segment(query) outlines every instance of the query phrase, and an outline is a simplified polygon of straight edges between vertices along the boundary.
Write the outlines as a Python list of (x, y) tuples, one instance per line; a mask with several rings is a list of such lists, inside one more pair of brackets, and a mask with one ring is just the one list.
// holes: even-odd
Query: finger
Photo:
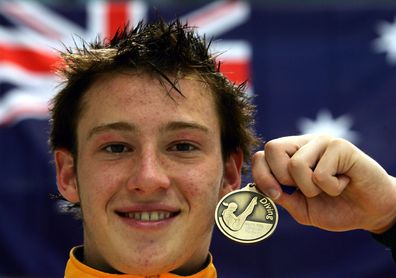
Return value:
[(290, 137), (285, 137), (269, 141), (265, 146), (265, 158), (269, 166), (271, 171), (275, 177), (281, 184), (293, 186), (295, 184), (294, 180), (290, 174), (287, 166), (289, 162), (291, 157), (305, 144), (310, 140), (310, 136), (292, 136)]
[(310, 225), (310, 221), (308, 212), (307, 207), (306, 198), (303, 194), (303, 193), (299, 191), (295, 191), (294, 193), (290, 195), (288, 194), (284, 194), (279, 198), (275, 201), (278, 205), (282, 206), (295, 220), (297, 222), (304, 225)]
[(281, 187), (279, 183), (273, 175), (266, 160), (264, 151), (261, 151), (254, 154), (252, 158), (252, 172), (253, 178), (259, 190), (267, 195), (274, 200), (278, 199), (282, 195), (282, 191)]
[(313, 169), (316, 169), (317, 164), (320, 160), (322, 155), (326, 148), (329, 138), (324, 136), (321, 136), (314, 139), (303, 146), (291, 157), (288, 165), (288, 169), (289, 173), (292, 177), (298, 187), (304, 195), (310, 198), (319, 195), (323, 190), (314, 182), (313, 175)]
[(341, 194), (350, 181), (349, 177), (343, 174), (345, 172), (345, 168), (350, 168), (345, 164), (349, 164), (346, 154), (352, 151), (348, 148), (349, 144), (345, 141), (341, 139), (333, 139), (329, 144), (317, 165), (313, 173), (313, 179), (314, 183), (318, 185), (324, 192), (331, 196), (337, 196)]

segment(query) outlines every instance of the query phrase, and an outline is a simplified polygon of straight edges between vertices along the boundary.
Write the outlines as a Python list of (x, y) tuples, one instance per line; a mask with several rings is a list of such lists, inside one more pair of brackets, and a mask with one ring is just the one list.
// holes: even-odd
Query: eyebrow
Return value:
[(173, 121), (175, 122), (169, 122), (169, 123), (164, 126), (166, 127), (161, 128), (161, 131), (174, 131), (178, 130), (185, 129), (199, 130), (205, 133), (209, 133), (209, 131), (208, 127), (205, 126), (195, 122), (177, 121)]
[(105, 132), (112, 130), (125, 131), (132, 132), (137, 130), (136, 126), (132, 124), (125, 122), (113, 122), (115, 123), (104, 124), (97, 126), (93, 127), (88, 134), (88, 139), (97, 134)]
[[(120, 131), (135, 132), (139, 129), (133, 124), (121, 121), (107, 124), (103, 124), (92, 128), (88, 134), (88, 139), (98, 134), (109, 131), (114, 130)], [(173, 131), (185, 129), (199, 130), (205, 133), (209, 133), (209, 129), (205, 126), (195, 122), (175, 121), (174, 122), (170, 122), (160, 129), (161, 132), (169, 131)]]

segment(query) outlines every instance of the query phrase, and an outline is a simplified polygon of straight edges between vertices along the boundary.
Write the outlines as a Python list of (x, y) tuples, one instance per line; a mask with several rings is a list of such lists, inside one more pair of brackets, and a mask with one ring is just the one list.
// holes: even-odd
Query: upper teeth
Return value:
[(136, 212), (126, 213), (125, 215), (130, 218), (143, 221), (156, 221), (165, 219), (169, 218), (171, 214), (170, 212), (157, 211), (154, 211), (150, 212)]

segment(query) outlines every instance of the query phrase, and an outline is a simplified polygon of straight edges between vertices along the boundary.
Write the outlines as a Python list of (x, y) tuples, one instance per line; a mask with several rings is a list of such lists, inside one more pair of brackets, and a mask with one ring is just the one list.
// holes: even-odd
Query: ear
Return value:
[(73, 203), (79, 202), (79, 197), (77, 183), (77, 179), (73, 156), (68, 150), (60, 149), (55, 151), (54, 155), (56, 168), (56, 176), (58, 189), (62, 196), (69, 201)]
[(222, 188), (220, 194), (220, 198), (226, 194), (239, 188), (241, 183), (241, 173), (243, 162), (243, 154), (241, 150), (238, 150), (230, 155), (227, 159), (224, 164), (224, 170), (223, 183)]

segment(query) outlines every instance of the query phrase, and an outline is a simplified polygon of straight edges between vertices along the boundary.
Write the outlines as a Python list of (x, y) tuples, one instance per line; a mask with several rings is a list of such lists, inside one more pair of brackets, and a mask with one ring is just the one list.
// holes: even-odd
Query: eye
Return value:
[(128, 147), (122, 144), (110, 144), (105, 147), (104, 150), (109, 153), (120, 153), (129, 152), (131, 149)]
[(177, 143), (173, 145), (170, 149), (171, 151), (184, 152), (190, 152), (198, 149), (197, 148), (195, 145), (194, 145), (190, 143), (184, 142), (180, 142), (182, 143)]

